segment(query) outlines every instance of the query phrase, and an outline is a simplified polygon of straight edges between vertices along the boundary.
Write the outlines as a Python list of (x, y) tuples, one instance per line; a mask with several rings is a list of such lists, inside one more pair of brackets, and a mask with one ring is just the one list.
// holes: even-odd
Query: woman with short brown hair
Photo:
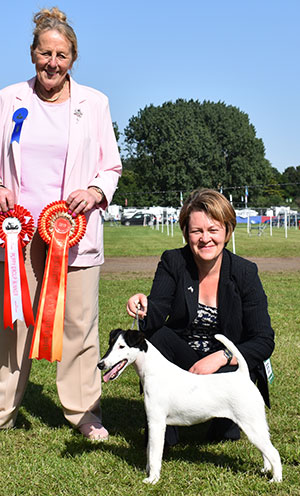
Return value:
[[(158, 265), (149, 297), (140, 292), (129, 299), (127, 305), (127, 311), (131, 317), (136, 317), (136, 311), (141, 319), (140, 328), (167, 359), (184, 369), (197, 374), (209, 374), (236, 370), (237, 359), (214, 338), (214, 334), (221, 333), (231, 339), (246, 359), (253, 381), (257, 382), (267, 404), (269, 405), (267, 381), (263, 361), (270, 357), (274, 348), (274, 333), (271, 326), (266, 297), (254, 263), (233, 254), (225, 248), (231, 236), (236, 224), (235, 212), (230, 203), (222, 194), (210, 189), (198, 190), (192, 192), (185, 201), (180, 214), (179, 223), (187, 243), (185, 247), (164, 252)], [(226, 419), (212, 422), (210, 433), (210, 439), (238, 439), (240, 435), (238, 427)], [(174, 430), (168, 426), (166, 440), (168, 444), (175, 444)]]

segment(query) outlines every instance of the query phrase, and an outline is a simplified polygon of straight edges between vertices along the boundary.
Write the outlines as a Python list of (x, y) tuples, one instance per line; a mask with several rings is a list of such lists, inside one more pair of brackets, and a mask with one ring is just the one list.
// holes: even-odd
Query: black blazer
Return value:
[[(274, 348), (274, 334), (268, 313), (267, 298), (258, 275), (257, 266), (253, 263), (235, 255), (224, 248), (218, 291), (218, 316), (220, 324), (220, 332), (229, 338), (237, 347), (246, 359), (252, 378), (258, 385), (267, 405), (269, 406), (268, 386), (263, 361), (270, 357)], [(149, 337), (157, 330), (165, 325), (181, 335), (196, 317), (198, 302), (199, 280), (198, 271), (190, 249), (187, 244), (184, 248), (165, 251), (162, 256), (157, 268), (148, 301), (148, 314), (139, 326)]]

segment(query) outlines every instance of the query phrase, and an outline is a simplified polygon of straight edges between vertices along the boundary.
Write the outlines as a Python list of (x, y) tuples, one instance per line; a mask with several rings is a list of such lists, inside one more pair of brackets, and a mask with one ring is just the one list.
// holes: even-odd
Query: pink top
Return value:
[(20, 204), (26, 206), (33, 216), (36, 225), (40, 214), (44, 207), (50, 203), (62, 199), (62, 192), (66, 160), (68, 147), (69, 125), (69, 113), (70, 99), (60, 104), (53, 104), (41, 101), (34, 93), (31, 109), (30, 108), (31, 118), (28, 122), (28, 125), (22, 130), (21, 151), (21, 177)]

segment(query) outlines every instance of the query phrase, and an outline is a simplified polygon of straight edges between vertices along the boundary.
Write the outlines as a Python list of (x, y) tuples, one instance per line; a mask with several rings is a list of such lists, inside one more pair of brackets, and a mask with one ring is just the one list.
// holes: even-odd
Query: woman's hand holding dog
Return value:
[(131, 317), (135, 318), (137, 314), (137, 309), (138, 311), (138, 316), (141, 320), (142, 319), (146, 316), (148, 303), (147, 296), (141, 293), (133, 295), (129, 300), (128, 299), (126, 310), (127, 308), (127, 312)]

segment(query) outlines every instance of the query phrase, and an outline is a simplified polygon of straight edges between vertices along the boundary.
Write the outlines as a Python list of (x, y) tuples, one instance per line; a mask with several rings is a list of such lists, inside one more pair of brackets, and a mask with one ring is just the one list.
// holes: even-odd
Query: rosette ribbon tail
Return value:
[(34, 324), (34, 318), (31, 301), (28, 283), (26, 273), (23, 255), (21, 243), (19, 238), (18, 243), (19, 260), (20, 270), (21, 288), (22, 302), (23, 312), (25, 320), (27, 327)]
[(10, 327), (13, 330), (13, 323), (18, 319), (26, 322), (27, 327), (34, 324), (34, 320), (26, 274), (22, 249), (29, 243), (33, 236), (34, 232), (34, 221), (30, 212), (20, 205), (15, 204), (14, 209), (8, 212), (0, 212), (0, 246), (5, 249), (4, 282), (4, 297), (3, 320), (4, 328)]
[(56, 361), (61, 361), (62, 355), (64, 322), (66, 295), (68, 263), (68, 254), (69, 248), (75, 245), (84, 235), (86, 228), (86, 220), (84, 215), (80, 214), (74, 219), (68, 212), (68, 207), (65, 201), (58, 201), (50, 204), (44, 208), (39, 217), (38, 226), (38, 230), (41, 237), (49, 246), (44, 275), (38, 308), (29, 358), (45, 359), (51, 362)]
[(7, 245), (5, 245), (5, 256), (4, 277), (4, 299), (3, 316), (3, 320), (4, 330), (8, 327), (13, 328), (12, 318), (11, 305), (10, 288), (9, 279), (8, 258), (8, 254)]
[(68, 260), (69, 238), (69, 232), (59, 232), (54, 228), (47, 257), (45, 270), (34, 331), (34, 332), (29, 358), (45, 359), (51, 362), (56, 360), (60, 361), (62, 356), (62, 352), (64, 321)]

